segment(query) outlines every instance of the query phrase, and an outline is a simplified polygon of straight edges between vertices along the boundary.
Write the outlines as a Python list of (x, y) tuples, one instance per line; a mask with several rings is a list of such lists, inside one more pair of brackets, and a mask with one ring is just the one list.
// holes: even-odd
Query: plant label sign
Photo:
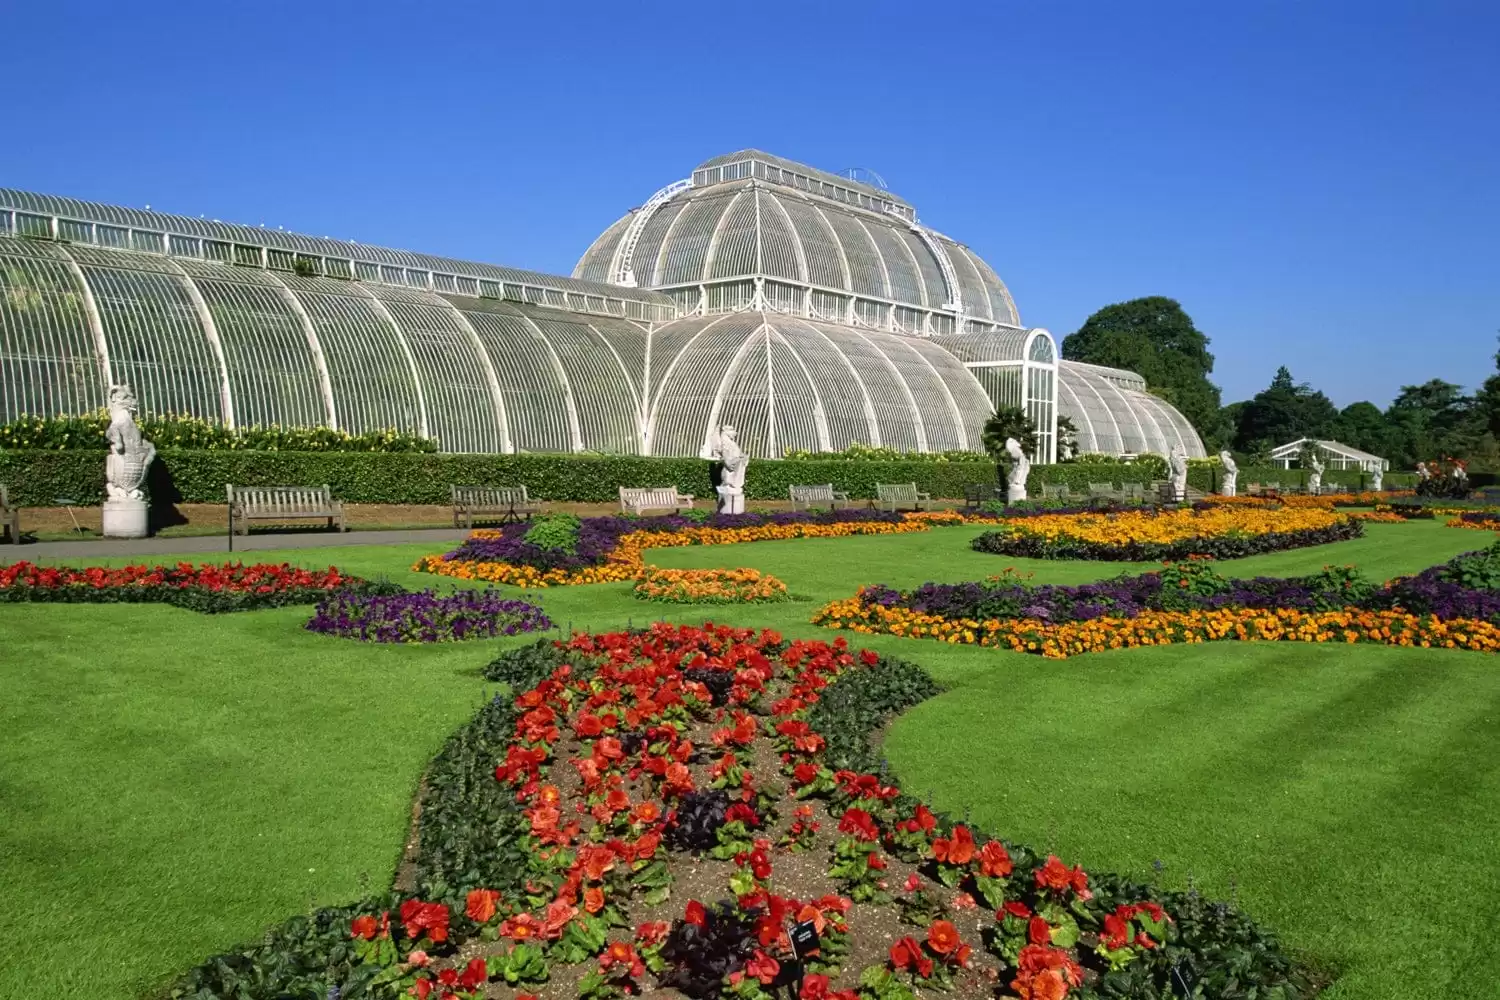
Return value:
[(794, 955), (799, 962), (804, 962), (808, 959), (819, 954), (820, 948), (820, 940), (814, 922), (808, 921), (794, 924), (789, 931), (789, 937)]
[(1188, 998), (1192, 997), (1198, 980), (1197, 976), (1190, 964), (1180, 962), (1173, 966), (1170, 975), (1171, 986), (1174, 994), (1179, 997)]

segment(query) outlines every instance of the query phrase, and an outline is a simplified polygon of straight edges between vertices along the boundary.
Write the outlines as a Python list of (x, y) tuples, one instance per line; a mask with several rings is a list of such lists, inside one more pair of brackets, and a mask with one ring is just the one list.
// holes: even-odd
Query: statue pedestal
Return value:
[(117, 538), (145, 538), (148, 532), (148, 505), (146, 500), (105, 500), (102, 510), (102, 533), (104, 537)]
[(1007, 488), (1007, 503), (1014, 503), (1026, 501), (1028, 498), (1026, 485), (1022, 484), (1018, 485), (1014, 484), (1010, 484)]
[(719, 496), (718, 503), (718, 513), (737, 514), (744, 513), (744, 498), (742, 490), (732, 487), (720, 486), (715, 489)]

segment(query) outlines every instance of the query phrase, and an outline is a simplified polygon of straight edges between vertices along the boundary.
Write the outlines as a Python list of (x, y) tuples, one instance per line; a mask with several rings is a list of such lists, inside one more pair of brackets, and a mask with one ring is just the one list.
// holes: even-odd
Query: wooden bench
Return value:
[(1042, 499), (1047, 500), (1060, 500), (1065, 501), (1071, 498), (1069, 487), (1065, 484), (1052, 484), (1044, 483), (1042, 486)]
[(838, 502), (848, 503), (850, 499), (847, 493), (834, 490), (832, 484), (788, 485), (792, 511), (805, 510), (815, 506), (825, 506), (836, 510)]
[(903, 484), (876, 484), (876, 500), (878, 509), (896, 511), (901, 504), (910, 504), (914, 510), (922, 510), (922, 503), (930, 503), (931, 499), (930, 494), (919, 492), (914, 482)]
[(1120, 499), (1123, 494), (1115, 489), (1113, 483), (1103, 483), (1089, 482), (1087, 488), (1090, 499), (1113, 501)]
[(1003, 502), (1005, 498), (1003, 488), (994, 483), (976, 483), (965, 485), (964, 490), (965, 505), (966, 509), (975, 509), (989, 502)]
[(542, 510), (541, 502), (529, 497), (527, 486), (510, 487), (468, 486), (452, 485), (450, 489), (455, 527), (471, 528), (477, 516), (495, 515), (506, 521), (517, 521), (523, 513), (527, 520)]
[(676, 512), (693, 509), (694, 499), (692, 495), (680, 494), (675, 487), (629, 488), (621, 486), (619, 490), (621, 510), (627, 513), (642, 514), (648, 510), (665, 510)]
[(1186, 486), (1182, 495), (1176, 495), (1171, 481), (1161, 481), (1152, 485), (1158, 501), (1162, 504), (1189, 504), (1201, 502), (1205, 499), (1205, 494), (1201, 491), (1190, 486)]
[(291, 520), (324, 519), (331, 530), (337, 521), (338, 531), (347, 531), (342, 503), (332, 497), (330, 487), (326, 484), (318, 487), (304, 486), (238, 487), (232, 484), (226, 484), (231, 533), (248, 534), (249, 522), (258, 520), (262, 521), (283, 522)]
[(7, 536), (12, 544), (20, 544), (20, 535), (19, 508), (12, 505), (9, 499), (7, 486), (0, 484), (0, 541)]
[(1122, 484), (1121, 498), (1129, 503), (1144, 503), (1146, 499), (1146, 493), (1144, 485), (1138, 482), (1127, 482)]

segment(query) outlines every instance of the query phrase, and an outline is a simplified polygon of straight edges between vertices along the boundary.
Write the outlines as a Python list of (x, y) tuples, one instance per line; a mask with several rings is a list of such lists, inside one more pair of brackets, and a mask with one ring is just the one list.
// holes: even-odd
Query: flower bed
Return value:
[(637, 599), (673, 603), (705, 603), (718, 604), (780, 602), (790, 599), (785, 584), (777, 578), (750, 568), (728, 569), (667, 569), (646, 566), (637, 576), (633, 594)]
[(1414, 496), (1413, 491), (1384, 491), (1380, 492), (1362, 491), (1345, 493), (1312, 495), (1293, 494), (1279, 495), (1274, 498), (1261, 496), (1243, 495), (1232, 497), (1216, 495), (1211, 498), (1211, 503), (1235, 506), (1282, 506), (1300, 509), (1330, 509), (1349, 506), (1372, 507), (1396, 499)]
[(26, 561), (0, 568), (0, 601), (86, 602), (91, 603), (162, 602), (206, 613), (248, 610), (322, 601), (331, 591), (350, 590), (365, 593), (401, 593), (401, 588), (395, 584), (377, 583), (342, 574), (335, 568), (308, 570), (284, 564), (190, 564), (114, 567), (41, 567)]
[[(611, 1000), (650, 989), (690, 997), (770, 1000), (784, 987), (800, 1000), (914, 1000), (914, 989), (955, 987), (962, 995), (1040, 998), (1168, 996), (1174, 969), (1191, 968), (1204, 996), (1310, 996), (1307, 980), (1270, 937), (1233, 907), (1090, 872), (934, 813), (881, 774), (871, 738), (891, 716), (939, 691), (919, 668), (835, 643), (785, 642), (772, 632), (658, 625), (643, 632), (576, 637), (563, 648), (540, 644), (502, 656), (485, 676), (509, 684), (514, 697), (494, 700), (447, 745), (428, 771), (420, 810), (419, 849), (405, 890), (295, 919), (250, 948), (206, 962), (177, 985), (176, 996), (259, 998), (327, 994), (475, 998), (499, 985), (550, 999)], [(816, 930), (818, 950), (799, 968), (790, 949), (793, 924)]]
[(553, 628), (553, 623), (536, 604), (505, 598), (494, 591), (458, 590), (447, 596), (429, 591), (378, 596), (347, 591), (334, 592), (320, 603), (305, 627), (309, 630), (338, 637), (385, 643), (429, 643), (514, 635)]
[(1056, 624), (1033, 619), (949, 619), (898, 608), (864, 605), (856, 599), (832, 603), (821, 610), (815, 621), (830, 628), (999, 647), (1056, 659), (1112, 649), (1224, 640), (1328, 642), (1369, 642), (1392, 646), (1442, 647), (1494, 653), (1500, 646), (1500, 628), (1483, 621), (1460, 619), (1450, 621), (1396, 611), (1343, 611), (1307, 612), (1289, 609), (1232, 609), (1180, 612), (1148, 611), (1131, 618), (1106, 617)]
[(1376, 586), (1351, 568), (1327, 568), (1320, 574), (1299, 578), (1224, 579), (1202, 561), (1167, 566), (1161, 571), (1077, 586), (1031, 586), (1010, 574), (975, 583), (927, 584), (906, 593), (880, 585), (862, 588), (855, 597), (825, 604), (812, 622), (830, 628), (1003, 647), (1057, 657), (1127, 646), (1228, 639), (1379, 642), (1396, 645), (1428, 645), (1491, 651), (1500, 619), (1500, 543), (1485, 550), (1465, 554), (1418, 574)]
[(1492, 511), (1466, 511), (1447, 521), (1447, 526), (1478, 530), (1494, 531), (1500, 529), (1500, 512)]
[[(859, 510), (844, 510), (818, 513), (788, 512), (769, 514), (712, 515), (700, 518), (677, 516), (634, 518), (617, 516), (583, 519), (578, 526), (574, 548), (543, 548), (525, 540), (529, 527), (523, 524), (473, 532), (459, 548), (444, 555), (424, 557), (413, 566), (415, 571), (528, 587), (563, 586), (632, 580), (645, 564), (641, 553), (648, 548), (696, 545), (710, 545), (808, 537), (835, 537), (927, 531), (929, 521), (908, 518), (900, 514)], [(962, 515), (952, 514), (934, 523), (963, 523)]]
[(1161, 561), (1181, 559), (1194, 555), (1230, 558), (1357, 538), (1364, 532), (1361, 524), (1340, 513), (1316, 509), (1297, 510), (1250, 507), (1209, 506), (1160, 512), (1093, 513), (1069, 515), (1046, 515), (1010, 522), (973, 540), (972, 546), (977, 551), (1029, 558), (1116, 561)]

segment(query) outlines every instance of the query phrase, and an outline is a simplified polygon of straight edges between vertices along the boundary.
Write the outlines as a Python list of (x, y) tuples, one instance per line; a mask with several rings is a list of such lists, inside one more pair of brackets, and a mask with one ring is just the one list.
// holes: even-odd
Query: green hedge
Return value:
[[(450, 485), (526, 485), (534, 497), (555, 501), (615, 502), (618, 486), (672, 486), (705, 499), (711, 495), (707, 462), (699, 459), (614, 456), (273, 452), (162, 449), (150, 472), (149, 489), (157, 503), (223, 503), (226, 485), (330, 485), (336, 497), (351, 503), (448, 504)], [(752, 461), (747, 473), (746, 494), (750, 500), (787, 499), (789, 485), (830, 482), (854, 498), (873, 498), (875, 483), (913, 483), (936, 498), (960, 499), (966, 484), (997, 481), (992, 462), (862, 461)], [(0, 482), (8, 485), (13, 503), (25, 506), (50, 506), (63, 497), (87, 506), (102, 503), (104, 454), (92, 451), (0, 450)], [(1029, 479), (1030, 490), (1037, 495), (1043, 483), (1064, 483), (1083, 490), (1089, 482), (1146, 482), (1151, 478), (1134, 465), (1088, 465), (1033, 466)], [(1302, 481), (1300, 471), (1241, 468), (1239, 482), (1278, 480), (1286, 487)], [(1211, 469), (1192, 468), (1189, 483), (1198, 489), (1210, 489)], [(1359, 474), (1329, 472), (1324, 481), (1358, 484)], [(1409, 477), (1387, 475), (1387, 487)]]
[[(672, 486), (703, 499), (711, 494), (708, 463), (700, 459), (543, 455), (412, 454), (210, 451), (162, 449), (151, 469), (149, 487), (154, 501), (169, 503), (224, 503), (226, 485), (330, 485), (336, 498), (355, 503), (448, 504), (450, 485), (526, 485), (533, 496), (554, 501), (616, 502), (618, 486)], [(787, 499), (789, 485), (827, 482), (857, 498), (874, 497), (874, 484), (914, 482), (935, 497), (962, 498), (965, 483), (996, 480), (993, 463), (759, 461), (749, 464), (745, 494), (752, 500)], [(27, 506), (49, 506), (63, 496), (86, 506), (102, 502), (104, 455), (96, 452), (0, 450), (0, 481), (9, 487), (13, 502)]]

